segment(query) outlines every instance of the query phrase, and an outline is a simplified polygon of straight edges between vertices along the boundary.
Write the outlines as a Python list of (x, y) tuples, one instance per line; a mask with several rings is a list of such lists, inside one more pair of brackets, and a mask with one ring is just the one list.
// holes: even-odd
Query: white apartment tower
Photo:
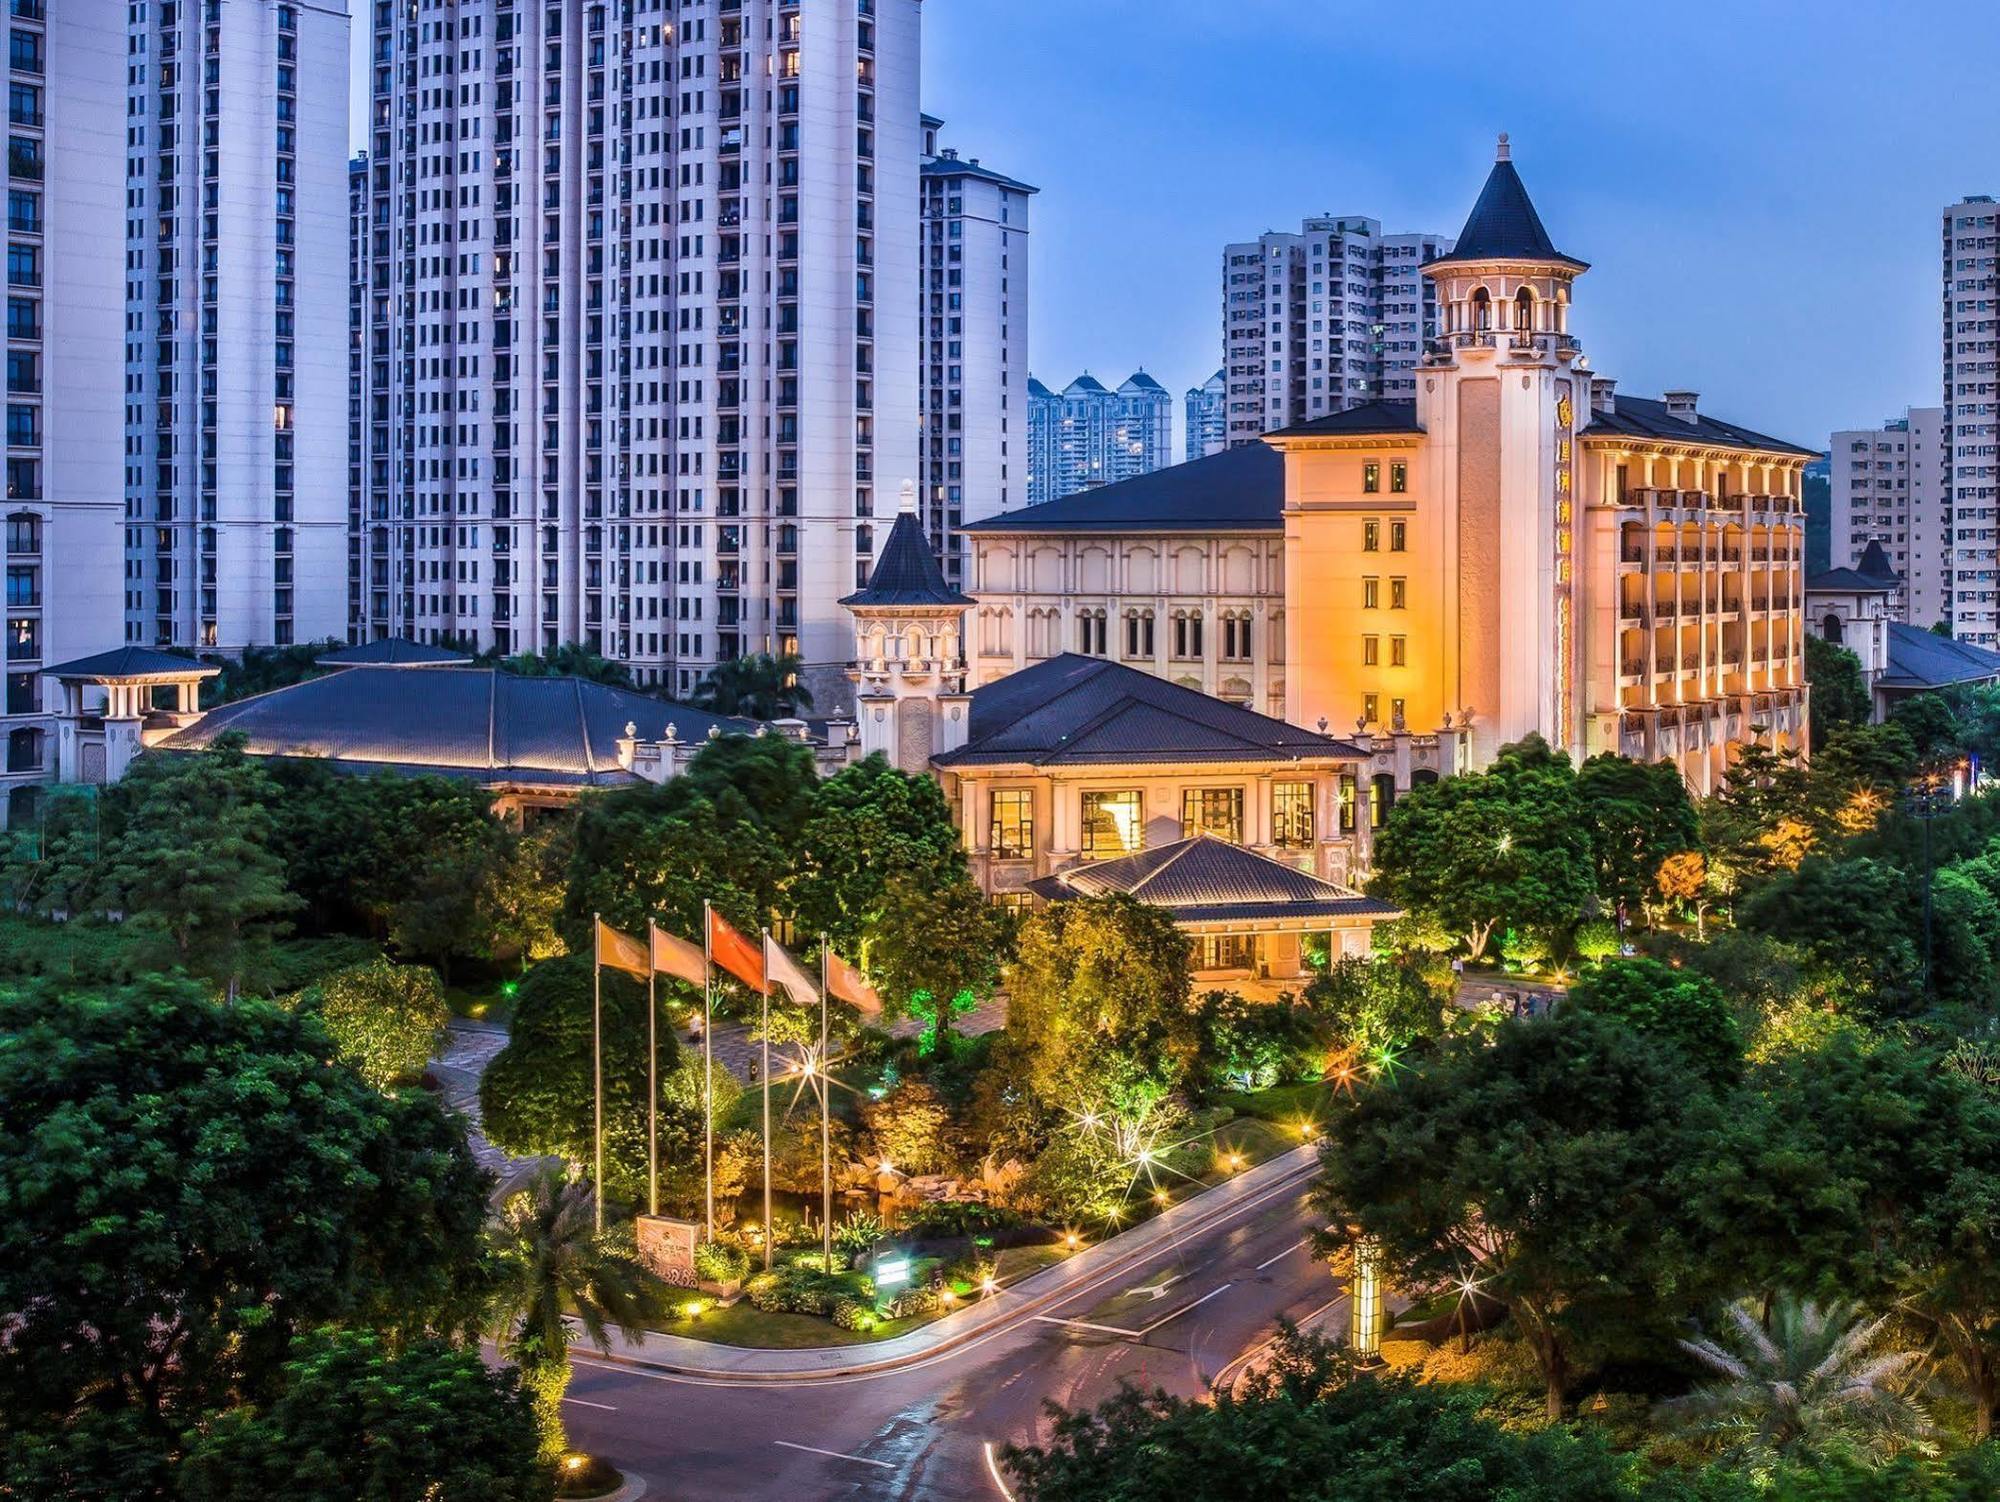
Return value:
[(360, 526), (349, 582), (350, 633), (546, 651), (577, 641), (628, 665), (640, 681), (685, 694), (715, 664), (750, 652), (799, 652), (822, 711), (845, 702), (851, 628), (835, 602), (864, 581), (902, 480), (918, 475), (919, 0), (367, 0), (372, 64), (365, 217)]
[(1990, 196), (1976, 194), (1943, 210), (1942, 256), (1946, 489), (1951, 527), (1947, 618), (1955, 637), (1989, 647), (2000, 643), (2000, 613), (1996, 613), (1996, 560), (2000, 558), (2000, 498), (1996, 498), (1996, 477), (2000, 477), (2000, 327), (2000, 208)]
[(1031, 504), (1056, 499), (1089, 487), (1119, 482), (1153, 472), (1172, 464), (1172, 397), (1153, 377), (1140, 369), (1113, 391), (1086, 371), (1056, 395), (1038, 381), (1029, 382), (1030, 469), (1027, 495)]
[(53, 736), (40, 668), (117, 647), (122, 641), (123, 490), (119, 452), (125, 428), (119, 388), (123, 357), (124, 102), (127, 40), (123, 6), (13, 0), (9, 8), (9, 111), (5, 699), (0, 721), (6, 740), (0, 823), (26, 822), (53, 765)]
[(939, 145), (940, 120), (923, 118), (921, 307), (921, 441), (925, 531), (953, 588), (965, 579), (961, 526), (1023, 505), (1028, 477), (1028, 264), (1029, 196), (1038, 190)]
[(125, 246), (125, 636), (129, 642), (225, 651), (340, 635), (346, 622), (341, 577), (345, 515), (347, 258), (348, 14), (345, 0), (154, 0), (129, 5)]
[(1832, 434), (1830, 452), (1830, 561), (1834, 568), (1854, 566), (1871, 542), (1880, 543), (1903, 582), (1892, 604), (1900, 620), (1923, 627), (1948, 619), (1949, 514), (1945, 492), (1945, 414), (1942, 408), (1910, 408), (1903, 417), (1887, 421), (1878, 429), (1841, 431)]
[(1220, 451), (1227, 446), (1227, 373), (1220, 369), (1201, 386), (1189, 388), (1184, 395), (1185, 459), (1194, 460)]
[(1419, 270), (1424, 263), (1453, 249), (1451, 239), (1434, 234), (1383, 235), (1379, 221), (1350, 215), (1307, 218), (1298, 233), (1267, 232), (1256, 241), (1227, 245), (1223, 254), (1223, 330), (1225, 357), (1227, 445), (1256, 441), (1264, 433), (1377, 399), (1414, 400), (1416, 364), (1436, 330), (1436, 292)]

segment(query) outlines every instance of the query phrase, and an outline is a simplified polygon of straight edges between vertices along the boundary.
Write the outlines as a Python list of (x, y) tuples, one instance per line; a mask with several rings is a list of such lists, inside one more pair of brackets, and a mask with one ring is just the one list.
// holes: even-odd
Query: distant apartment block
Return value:
[(1454, 248), (1449, 237), (1418, 233), (1385, 236), (1377, 220), (1349, 216), (1307, 218), (1298, 233), (1267, 232), (1255, 241), (1226, 245), (1223, 254), (1223, 332), (1225, 359), (1227, 445), (1251, 442), (1268, 432), (1374, 400), (1414, 400), (1416, 364), (1437, 329), (1436, 289), (1419, 268)]
[(2000, 476), (2000, 342), (2000, 209), (1989, 195), (1975, 195), (1945, 208), (1942, 218), (1943, 353), (1945, 429), (1945, 489), (1949, 504), (1948, 617), (1953, 636), (1985, 646), (2000, 644), (2000, 606), (1996, 606), (1996, 571), (2000, 571), (2000, 498), (1995, 492)]
[(1189, 388), (1184, 397), (1185, 459), (1192, 460), (1218, 452), (1227, 445), (1227, 374), (1220, 369), (1202, 386)]
[(949, 581), (956, 588), (964, 579), (963, 525), (1022, 506), (1027, 498), (1029, 465), (1028, 383), (1029, 196), (1037, 190), (939, 145), (941, 120), (923, 117), (922, 205), (922, 284), (919, 296), (922, 506), (925, 531)]
[(1836, 568), (1855, 566), (1871, 542), (1879, 542), (1903, 583), (1891, 606), (1899, 619), (1924, 627), (1949, 618), (1947, 562), (1951, 527), (1945, 487), (1945, 411), (1940, 407), (1915, 408), (1875, 429), (1835, 432), (1830, 441), (1830, 564)]
[(1172, 397), (1156, 380), (1141, 369), (1112, 391), (1086, 372), (1057, 394), (1036, 380), (1029, 387), (1030, 460), (1029, 499), (1031, 504), (1150, 473), (1172, 463)]

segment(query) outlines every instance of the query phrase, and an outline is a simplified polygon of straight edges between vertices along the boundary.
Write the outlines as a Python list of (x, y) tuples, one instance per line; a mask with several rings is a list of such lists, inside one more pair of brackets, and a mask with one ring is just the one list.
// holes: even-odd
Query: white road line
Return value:
[[(1235, 1380), (1259, 1357), (1276, 1345), (1278, 1337), (1274, 1336), (1236, 1357), (1222, 1368), (1210, 1384), (1213, 1391), (1233, 1387)], [(1349, 1294), (1344, 1290), (1295, 1322), (1301, 1331), (1308, 1330), (1320, 1317), (1346, 1300)]]
[(1136, 1333), (1140, 1337), (1147, 1335), (1165, 1324), (1186, 1314), (1232, 1287), (1232, 1283), (1225, 1283), (1190, 1303), (1149, 1324)]
[(1144, 1332), (1082, 1320), (1044, 1315), (1032, 1315), (1031, 1319), (1038, 1322), (1114, 1335), (1127, 1338), (1136, 1338)]
[(890, 1463), (859, 1456), (781, 1440), (775, 1440), (774, 1445), (796, 1450), (868, 1465), (884, 1469), (895, 1469)]
[(1005, 1483), (998, 1466), (994, 1446), (991, 1441), (986, 1441), (983, 1446), (986, 1466), (996, 1488), (1005, 1502), (1014, 1502), (1013, 1495)]
[(1289, 1255), (1300, 1248), (1309, 1244), (1310, 1237), (1304, 1237), (1277, 1254), (1256, 1265), (1254, 1270), (1260, 1272)]
[(606, 1411), (619, 1411), (615, 1406), (578, 1398), (565, 1396), (561, 1402)]

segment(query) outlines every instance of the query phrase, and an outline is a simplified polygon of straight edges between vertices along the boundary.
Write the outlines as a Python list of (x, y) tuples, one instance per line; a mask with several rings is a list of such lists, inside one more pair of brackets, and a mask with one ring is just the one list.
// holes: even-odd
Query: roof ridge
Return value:
[[(1144, 889), (1189, 853), (1208, 832), (1198, 829), (1193, 836), (1185, 836), (1159, 849), (1173, 851), (1167, 857), (1151, 868), (1131, 886), (1126, 889), (1128, 894), (1136, 896)], [(1143, 854), (1143, 850), (1134, 854)], [(1172, 849), (1177, 844), (1180, 848)]]

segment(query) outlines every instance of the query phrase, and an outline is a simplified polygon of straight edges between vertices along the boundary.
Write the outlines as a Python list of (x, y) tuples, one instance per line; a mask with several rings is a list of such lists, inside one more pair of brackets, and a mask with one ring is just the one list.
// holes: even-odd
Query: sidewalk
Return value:
[(614, 1342), (611, 1359), (684, 1375), (781, 1382), (889, 1371), (952, 1350), (982, 1336), (998, 1332), (1181, 1239), (1195, 1235), (1249, 1203), (1287, 1191), (1309, 1178), (1317, 1166), (1317, 1149), (1310, 1142), (1267, 1161), (1233, 1179), (1180, 1202), (1133, 1229), (1093, 1245), (994, 1294), (904, 1334), (872, 1344), (785, 1350), (741, 1348), (650, 1331), (636, 1348)]
[(508, 1042), (508, 1031), (500, 1025), (456, 1018), (450, 1022), (446, 1044), (428, 1070), (438, 1081), (444, 1105), (464, 1117), (468, 1144), (477, 1164), (494, 1174), (497, 1182), (494, 1198), (496, 1203), (534, 1169), (551, 1159), (513, 1158), (493, 1145), (483, 1134), (479, 1092), (480, 1081), (487, 1067)]

